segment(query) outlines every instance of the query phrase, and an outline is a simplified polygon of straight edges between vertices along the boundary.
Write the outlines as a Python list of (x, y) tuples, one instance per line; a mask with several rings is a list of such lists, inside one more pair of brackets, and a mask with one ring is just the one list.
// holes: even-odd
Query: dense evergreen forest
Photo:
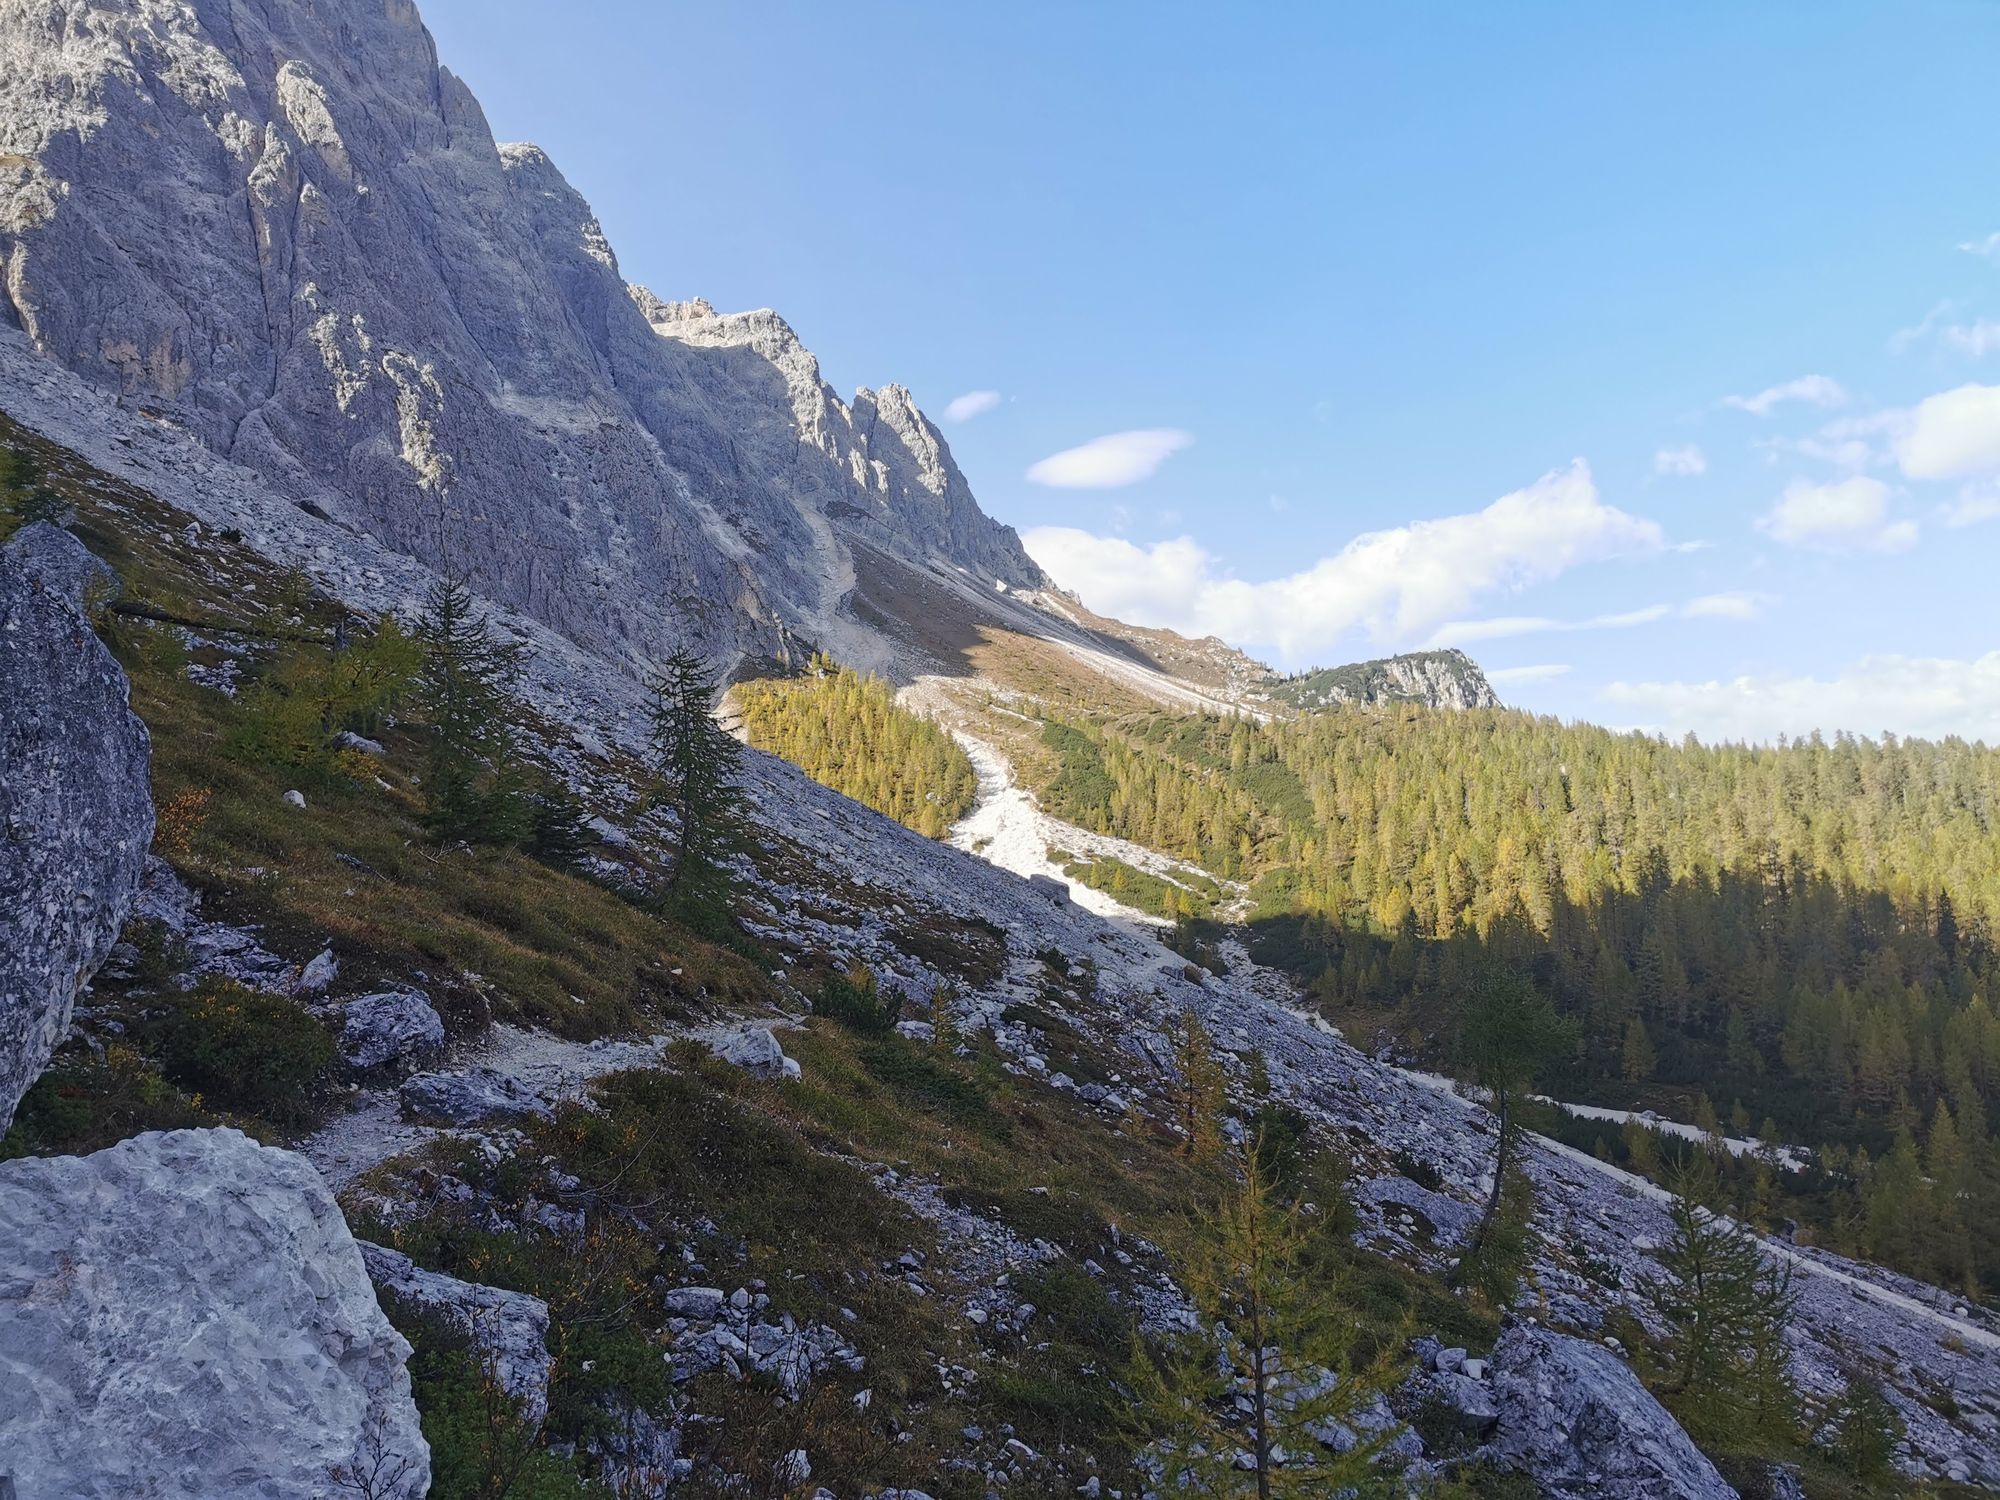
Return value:
[(2000, 1276), (2000, 1192), (1991, 1126), (2000, 1110), (2000, 956), (2000, 752), (1959, 741), (1813, 739), (1767, 748), (1673, 743), (1504, 711), (1337, 710), (1266, 724), (1227, 716), (1148, 715), (1106, 723), (1050, 723), (1043, 735), (1061, 768), (1041, 790), (1055, 814), (1253, 883), (1255, 949), (1310, 983), (1337, 1024), (1386, 1025), (1425, 1056), (1449, 1060), (1462, 997), (1494, 966), (1528, 974), (1580, 1026), (1581, 1044), (1546, 1083), (1569, 1098), (1717, 1116), (1740, 1130), (1821, 1148), (1818, 1179), (1788, 1189), (1827, 1239), (1859, 1240), (1897, 1265), (1966, 1285)]
[(896, 705), (894, 690), (879, 677), (857, 673), (816, 654), (805, 676), (744, 683), (734, 690), (749, 743), (793, 762), (816, 780), (928, 836), (941, 837), (972, 807), (977, 779), (969, 759), (945, 731)]

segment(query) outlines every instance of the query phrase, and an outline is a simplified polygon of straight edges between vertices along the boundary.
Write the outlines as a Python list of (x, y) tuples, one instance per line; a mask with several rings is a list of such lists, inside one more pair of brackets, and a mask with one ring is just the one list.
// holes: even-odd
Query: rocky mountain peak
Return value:
[(901, 389), (885, 387), (847, 407), (826, 387), (814, 356), (774, 311), (720, 314), (706, 301), (669, 302), (625, 283), (596, 215), (539, 147), (495, 143), (475, 98), (443, 68), (413, 6), (350, 0), (252, 10), (211, 1), (114, 11), (84, 0), (0, 9), (0, 43), (24, 63), (0, 80), (0, 250), (11, 269), (0, 312), (69, 369), (176, 422), (298, 503), (312, 505), (428, 564), (452, 564), (498, 601), (526, 610), (589, 648), (641, 668), (686, 629), (719, 654), (768, 651), (792, 634), (868, 652), (870, 627), (847, 612), (855, 543), (992, 583), (1041, 580), (1015, 535), (983, 514), (936, 432)]

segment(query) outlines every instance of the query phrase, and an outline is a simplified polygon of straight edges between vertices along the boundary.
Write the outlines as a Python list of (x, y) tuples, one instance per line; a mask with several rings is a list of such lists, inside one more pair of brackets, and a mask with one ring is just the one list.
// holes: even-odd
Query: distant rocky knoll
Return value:
[(1274, 700), (1306, 711), (1351, 703), (1365, 704), (1412, 703), (1443, 710), (1500, 707), (1500, 701), (1481, 669), (1463, 651), (1448, 649), (1410, 653), (1332, 668), (1317, 669), (1274, 681), (1267, 690)]

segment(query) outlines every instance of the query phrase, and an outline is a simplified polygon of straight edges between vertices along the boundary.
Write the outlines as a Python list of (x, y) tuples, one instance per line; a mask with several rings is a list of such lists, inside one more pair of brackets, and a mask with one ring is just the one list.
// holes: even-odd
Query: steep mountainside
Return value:
[(430, 36), (405, 0), (317, 5), (10, 3), (0, 7), (0, 240), (7, 266), (5, 312), (43, 349), (95, 383), (177, 422), (281, 491), (428, 563), (464, 569), (486, 590), (601, 653), (642, 664), (685, 629), (719, 652), (782, 654), (798, 634), (871, 664), (881, 645), (840, 611), (856, 572), (846, 539), (965, 575), (984, 591), (1045, 583), (1011, 532), (982, 515), (937, 432), (899, 386), (838, 401), (791, 330), (770, 312), (718, 318), (702, 303), (667, 304), (626, 284), (589, 208), (534, 146), (495, 144), (476, 100), (437, 60)]

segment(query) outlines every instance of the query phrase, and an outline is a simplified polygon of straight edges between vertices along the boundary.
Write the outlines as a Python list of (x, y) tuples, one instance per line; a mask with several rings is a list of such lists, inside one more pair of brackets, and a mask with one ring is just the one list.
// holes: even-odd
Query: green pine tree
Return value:
[(1665, 1326), (1666, 1393), (1669, 1406), (1697, 1438), (1751, 1438), (1787, 1435), (1796, 1403), (1783, 1339), (1795, 1302), (1788, 1265), (1767, 1261), (1755, 1235), (1735, 1221), (1710, 1210), (1719, 1190), (1714, 1167), (1706, 1153), (1697, 1153), (1670, 1177), (1672, 1235), (1658, 1256), (1660, 1274), (1648, 1279), (1642, 1290)]
[(654, 768), (660, 782), (659, 802), (672, 812), (679, 829), (679, 847), (664, 881), (669, 898), (706, 906), (718, 900), (722, 877), (720, 862), (729, 828), (737, 821), (740, 792), (737, 782), (741, 746), (715, 723), (712, 712), (718, 686), (715, 674), (695, 652), (682, 645), (666, 658), (651, 684), (650, 739)]
[[(1158, 1493), (1266, 1499), (1377, 1494), (1388, 1482), (1377, 1462), (1396, 1430), (1366, 1428), (1360, 1415), (1399, 1380), (1398, 1340), (1385, 1340), (1370, 1363), (1354, 1364), (1357, 1319), (1338, 1271), (1330, 1270), (1319, 1248), (1325, 1216), (1281, 1197), (1260, 1152), (1252, 1143), (1236, 1158), (1242, 1178), (1199, 1225), (1198, 1244), (1183, 1277), (1201, 1317), (1202, 1331), (1176, 1340), (1136, 1344), (1128, 1371), (1135, 1427), (1163, 1471)], [(1332, 1428), (1344, 1428), (1356, 1441), (1339, 1453), (1320, 1440)]]
[(430, 742), (424, 788), (427, 821), (438, 838), (507, 844), (519, 842), (529, 831), (530, 816), (515, 755), (511, 690), (525, 654), (525, 645), (500, 640), (493, 634), (462, 577), (448, 570), (428, 592), (415, 634), (424, 654), (416, 685)]

